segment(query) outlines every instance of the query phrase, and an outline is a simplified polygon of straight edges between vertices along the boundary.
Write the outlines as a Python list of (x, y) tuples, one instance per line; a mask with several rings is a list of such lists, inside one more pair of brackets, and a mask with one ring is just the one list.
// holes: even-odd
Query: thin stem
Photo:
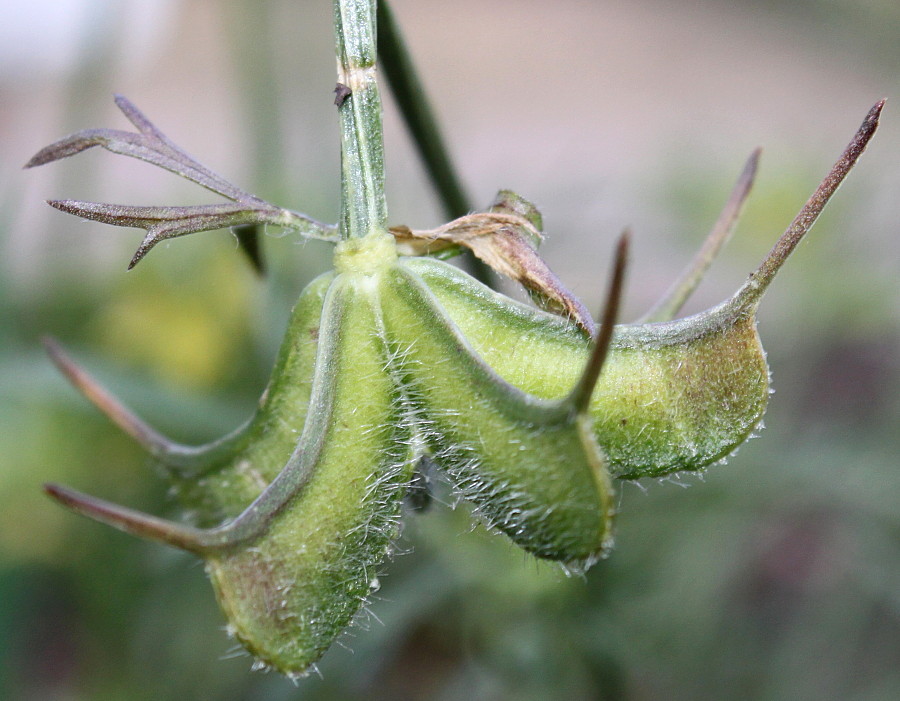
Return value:
[(340, 227), (341, 239), (356, 238), (386, 231), (387, 211), (384, 193), (383, 142), (382, 131), (382, 108), (376, 80), (375, 0), (335, 0), (334, 5), (339, 84), (350, 90), (338, 102), (341, 132), (342, 156), (342, 207)]

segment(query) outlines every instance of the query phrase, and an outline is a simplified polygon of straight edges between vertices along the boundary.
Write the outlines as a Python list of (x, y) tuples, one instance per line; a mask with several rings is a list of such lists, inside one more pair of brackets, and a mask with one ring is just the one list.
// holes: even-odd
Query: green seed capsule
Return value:
[(296, 450), (284, 471), (296, 471), (298, 493), (287, 501), (256, 538), (210, 552), (206, 564), (230, 629), (255, 656), (283, 672), (302, 673), (321, 656), (367, 600), (380, 566), (388, 554), (392, 539), (396, 536), (401, 499), (411, 475), (406, 446), (408, 433), (396, 401), (394, 382), (386, 369), (386, 355), (376, 302), (363, 277), (342, 275), (332, 284), (324, 307), (317, 375), (313, 381), (310, 416)]
[[(610, 548), (613, 507), (611, 476), (634, 478), (702, 468), (735, 450), (759, 424), (768, 398), (768, 371), (756, 331), (755, 312), (763, 292), (855, 162), (877, 126), (882, 103), (875, 105), (841, 158), (759, 268), (730, 300), (707, 312), (676, 321), (614, 326), (622, 285), (627, 238), (620, 243), (605, 311), (595, 341), (588, 338), (594, 323), (582, 317), (578, 324), (507, 299), (439, 260), (398, 258), (394, 238), (380, 230), (339, 242), (335, 251), (335, 270), (311, 283), (298, 302), (267, 391), (253, 419), (233, 434), (203, 449), (172, 444), (133, 416), (51, 344), (51, 354), (73, 382), (163, 464), (198, 526), (176, 524), (51, 485), (47, 492), (76, 511), (123, 530), (188, 550), (203, 558), (232, 633), (264, 663), (292, 676), (306, 673), (363, 606), (396, 535), (403, 496), (424, 447), (485, 522), (533, 554), (582, 570)], [(166, 159), (185, 158), (127, 102), (144, 149), (162, 148)], [(37, 154), (35, 165), (96, 145), (97, 132), (70, 137)], [(557, 287), (545, 306), (573, 313), (565, 291)], [(663, 317), (680, 304), (685, 286), (658, 312)], [(203, 210), (216, 223), (240, 210)], [(517, 259), (520, 272), (528, 273), (533, 251)], [(546, 266), (532, 284), (554, 283)], [(265, 202), (248, 212), (277, 214)], [(182, 229), (149, 233), (153, 242)], [(135, 141), (112, 132), (102, 139)]]
[[(588, 404), (597, 442), (606, 454), (613, 475), (627, 479), (699, 470), (728, 456), (748, 438), (761, 421), (769, 396), (769, 372), (756, 329), (756, 309), (769, 284), (809, 229), (864, 150), (876, 130), (884, 100), (873, 106), (837, 162), (757, 269), (731, 299), (703, 313), (679, 320), (619, 326), (613, 335), (609, 359)], [(476, 356), (510, 384), (534, 396), (550, 400), (562, 398), (570, 390), (588, 356), (589, 341), (574, 323), (522, 305), (494, 292), (440, 261), (410, 258), (406, 266), (417, 273)], [(674, 313), (710, 261), (701, 255), (696, 274), (686, 276), (683, 286), (659, 308)], [(748, 163), (750, 174), (740, 180), (733, 218), (749, 188), (756, 156)]]
[(417, 425), (433, 453), (434, 461), (448, 472), (464, 498), (472, 502), (482, 519), (537, 556), (568, 562), (572, 567), (587, 566), (611, 545), (612, 491), (603, 456), (594, 441), (589, 419), (566, 402), (543, 401), (518, 390), (501, 379), (471, 348), (420, 277), (406, 267), (397, 266), (383, 281), (381, 293), (387, 333), (414, 407)]
[[(658, 476), (681, 470), (698, 470), (730, 454), (754, 431), (763, 415), (768, 397), (768, 371), (752, 314), (726, 304), (702, 314), (672, 322), (617, 326), (606, 364), (595, 389), (590, 406), (596, 440), (606, 454), (613, 475), (624, 478)], [(546, 399), (560, 399), (571, 389), (588, 357), (590, 342), (576, 325), (493, 292), (452, 266), (430, 259), (412, 259), (408, 264), (423, 280), (474, 350), (496, 373), (521, 390)]]
[[(297, 409), (281, 393), (283, 384), (306, 366), (297, 350), (298, 338), (289, 334), (261, 416), (268, 417), (270, 408), (288, 412), (270, 415), (289, 426), (287, 433), (303, 427), (287, 458), (279, 454), (279, 445), (256, 431), (257, 443), (239, 446), (236, 460), (225, 462), (191, 478), (178, 478), (191, 506), (238, 512), (234, 519), (215, 529), (198, 529), (163, 521), (54, 486), (47, 487), (50, 494), (80, 512), (121, 529), (187, 549), (205, 559), (217, 598), (229, 621), (229, 630), (262, 662), (290, 675), (304, 674), (351, 621), (367, 599), (397, 531), (401, 501), (411, 474), (409, 429), (395, 379), (390, 370), (375, 285), (364, 273), (345, 272), (332, 280), (317, 282), (305, 301), (314, 309), (323, 285), (327, 286), (316, 347), (315, 372), (310, 389), (290, 387), (290, 391), (305, 392), (309, 400)], [(278, 474), (269, 486), (239, 480), (252, 470), (260, 475)], [(310, 331), (302, 305), (290, 330), (308, 336)], [(237, 508), (237, 498), (250, 496)], [(269, 447), (266, 451), (253, 450), (261, 444)]]

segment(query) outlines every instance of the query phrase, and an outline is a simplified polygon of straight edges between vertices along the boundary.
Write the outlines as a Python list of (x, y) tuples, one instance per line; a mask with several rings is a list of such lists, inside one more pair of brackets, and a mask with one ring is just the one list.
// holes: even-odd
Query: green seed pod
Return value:
[[(311, 412), (289, 458), (267, 463), (278, 450), (258, 454), (241, 445), (237, 453), (245, 463), (254, 455), (257, 461), (243, 467), (232, 461), (195, 476), (196, 484), (187, 494), (201, 493), (203, 504), (214, 502), (217, 509), (232, 509), (233, 494), (254, 493), (254, 489), (231, 481), (252, 469), (261, 474), (277, 473), (277, 477), (234, 519), (214, 529), (198, 529), (167, 522), (55, 486), (48, 486), (48, 493), (79, 512), (139, 536), (155, 539), (196, 553), (204, 559), (220, 604), (229, 621), (229, 630), (262, 662), (290, 675), (304, 674), (355, 616), (374, 587), (378, 568), (387, 556), (396, 533), (402, 496), (411, 477), (408, 425), (389, 364), (376, 293), (368, 275), (346, 269), (328, 284), (319, 326), (315, 373), (308, 393)], [(269, 389), (278, 389), (299, 363), (283, 362)], [(295, 323), (291, 330), (309, 335), (309, 324)], [(297, 339), (289, 336), (288, 348), (296, 348)], [(279, 405), (273, 392), (267, 404)], [(293, 361), (293, 351), (281, 355)]]
[[(700, 469), (726, 456), (747, 439), (762, 418), (768, 396), (768, 372), (752, 315), (726, 304), (697, 316), (666, 323), (617, 326), (610, 353), (589, 405), (596, 438), (608, 459), (614, 476), (629, 478), (663, 475), (675, 471)], [(454, 268), (433, 259), (410, 260), (409, 266), (419, 274), (474, 350), (500, 377), (526, 392), (549, 400), (563, 397), (575, 383), (590, 351), (590, 340), (573, 324), (495, 293)]]
[(283, 672), (302, 673), (318, 659), (353, 618), (377, 584), (376, 576), (397, 532), (400, 503), (412, 471), (407, 456), (408, 433), (390, 374), (386, 370), (386, 350), (380, 329), (378, 307), (362, 276), (340, 275), (331, 286), (323, 313), (319, 356), (310, 405), (313, 410), (295, 452), (279, 477), (295, 475), (289, 484), (292, 495), (256, 538), (210, 552), (206, 562), (218, 599), (229, 621), (229, 628), (254, 655)]
[[(769, 374), (756, 326), (756, 312), (761, 298), (782, 265), (808, 230), (860, 155), (876, 129), (883, 101), (873, 107), (838, 161), (756, 271), (731, 299), (705, 312), (679, 320), (618, 326), (613, 336), (609, 357), (589, 403), (596, 441), (607, 456), (610, 470), (618, 478), (629, 479), (700, 470), (734, 452), (760, 425), (769, 395)], [(408, 260), (407, 267), (417, 273), (477, 356), (503, 379), (527, 393), (549, 400), (563, 398), (577, 380), (590, 352), (590, 341), (578, 326), (567, 319), (536, 310), (493, 291), (442, 261), (421, 258)], [(674, 314), (698, 279), (689, 275), (686, 294), (676, 289), (677, 305), (660, 304)], [(709, 257), (699, 260), (705, 270)]]
[[(586, 404), (600, 371), (609, 343), (609, 334), (600, 336), (592, 353), (583, 358), (579, 372), (560, 401), (548, 401), (522, 391), (502, 379), (471, 346), (416, 270), (415, 258), (393, 267), (383, 278), (381, 297), (386, 330), (414, 411), (416, 425), (432, 452), (434, 461), (449, 473), (453, 482), (486, 523), (508, 535), (517, 544), (540, 557), (561, 561), (571, 569), (585, 569), (611, 547), (612, 489), (604, 457), (594, 439)], [(625, 251), (623, 239), (606, 313), (607, 328), (611, 330), (620, 295)]]
[[(231, 632), (262, 662), (290, 675), (305, 674), (363, 606), (396, 534), (403, 496), (425, 447), (484, 521), (530, 552), (584, 570), (610, 547), (613, 494), (609, 470), (622, 479), (700, 469), (737, 448), (759, 423), (768, 397), (768, 372), (756, 330), (755, 313), (762, 294), (875, 133), (882, 102), (873, 107), (850, 146), (756, 272), (731, 299), (706, 313), (668, 322), (698, 278), (697, 268), (649, 316), (659, 322), (616, 326), (628, 238), (620, 243), (605, 310), (594, 340), (594, 322), (550, 272), (522, 231), (535, 229), (535, 212), (516, 199), (502, 211), (464, 217), (440, 231), (451, 245), (465, 244), (524, 283), (545, 308), (573, 317), (574, 321), (511, 301), (439, 261), (398, 257), (395, 239), (385, 232), (380, 147), (360, 126), (362, 117), (380, 126), (370, 53), (356, 50), (339, 58), (349, 94), (340, 103), (345, 172), (341, 240), (335, 251), (335, 271), (313, 281), (300, 298), (267, 391), (256, 414), (242, 429), (207, 447), (189, 448), (173, 444), (139, 421), (51, 344), (51, 353), (71, 380), (162, 463), (197, 525), (171, 523), (49, 484), (48, 493), (74, 510), (128, 532), (188, 550), (204, 559)], [(28, 165), (39, 165), (98, 145), (172, 169), (231, 199), (236, 204), (179, 208), (144, 208), (65, 202), (53, 206), (112, 223), (141, 226), (149, 230), (135, 261), (161, 239), (207, 229), (264, 222), (296, 226), (311, 236), (329, 237), (329, 228), (249, 196), (188, 158), (122, 97), (118, 102), (140, 133), (88, 129), (40, 151)], [(361, 22), (364, 32), (339, 33), (339, 44), (371, 31), (371, 22)], [(503, 244), (481, 239), (496, 234)], [(362, 1), (355, 11), (373, 9)]]

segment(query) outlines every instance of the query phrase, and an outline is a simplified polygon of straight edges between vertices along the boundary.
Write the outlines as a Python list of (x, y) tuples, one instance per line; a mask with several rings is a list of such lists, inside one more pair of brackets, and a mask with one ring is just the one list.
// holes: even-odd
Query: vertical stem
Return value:
[(360, 238), (372, 233), (380, 233), (386, 230), (387, 213), (384, 191), (383, 147), (381, 105), (376, 79), (376, 27), (375, 0), (335, 0), (334, 5), (339, 84), (346, 86), (349, 92), (338, 90), (338, 107), (340, 120), (342, 155), (342, 205), (340, 229), (342, 239)]

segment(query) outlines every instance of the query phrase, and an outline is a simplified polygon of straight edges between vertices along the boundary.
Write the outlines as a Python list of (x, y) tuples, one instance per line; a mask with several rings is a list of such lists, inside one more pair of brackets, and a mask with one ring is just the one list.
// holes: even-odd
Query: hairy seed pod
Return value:
[[(314, 282), (295, 316), (260, 415), (268, 425), (285, 424), (288, 435), (302, 429), (286, 458), (264, 430), (244, 432), (257, 442), (236, 441), (236, 457), (191, 476), (181, 474), (177, 481), (190, 506), (204, 513), (238, 511), (233, 519), (216, 528), (200, 529), (167, 522), (51, 485), (50, 494), (80, 512), (133, 534), (162, 541), (202, 556), (231, 631), (259, 660), (287, 674), (304, 674), (364, 605), (397, 531), (401, 501), (413, 467), (409, 454), (409, 429), (397, 384), (390, 370), (375, 288), (366, 274), (350, 271)], [(290, 391), (305, 394), (309, 401), (294, 407), (282, 393), (284, 383), (300, 379), (309, 386), (302, 356), (310, 350), (295, 334), (309, 338), (311, 328), (304, 306), (315, 308), (323, 286), (327, 287), (317, 332), (315, 374), (308, 389), (291, 385)], [(276, 475), (268, 484), (241, 480), (249, 474)]]
[[(696, 316), (665, 323), (617, 326), (607, 360), (589, 405), (597, 441), (608, 458), (610, 470), (616, 477), (635, 478), (703, 468), (726, 456), (747, 439), (762, 418), (768, 397), (768, 372), (753, 316), (729, 303)], [(435, 260), (415, 259), (408, 264), (423, 280), (474, 350), (498, 375), (525, 392), (547, 399), (563, 398), (576, 381), (590, 351), (590, 341), (573, 323), (520, 303), (487, 288), (455, 268)]]
[[(756, 313), (761, 298), (785, 261), (804, 237), (874, 135), (884, 103), (882, 99), (871, 108), (848, 146), (762, 263), (731, 298), (717, 307), (684, 319), (618, 326), (614, 333), (609, 357), (589, 404), (597, 442), (604, 451), (614, 476), (628, 479), (699, 470), (733, 453), (753, 432), (761, 422), (769, 395), (769, 374), (756, 326)], [(545, 399), (560, 399), (570, 390), (589, 354), (590, 342), (574, 323), (518, 303), (493, 291), (438, 260), (410, 259), (408, 267), (420, 276), (475, 354), (501, 377), (521, 390)], [(734, 207), (736, 216), (752, 175)], [(755, 155), (748, 165), (755, 170)], [(700, 271), (709, 263), (701, 260)], [(694, 279), (684, 289), (693, 289)]]
[(254, 655), (283, 672), (302, 673), (322, 655), (366, 601), (397, 531), (400, 505), (411, 470), (406, 448), (408, 434), (391, 375), (386, 370), (386, 349), (381, 332), (378, 305), (362, 276), (341, 275), (331, 284), (323, 313), (319, 355), (310, 404), (311, 412), (298, 446), (281, 475), (296, 471), (296, 494), (287, 500), (256, 538), (208, 553), (207, 568), (231, 630)]
[[(472, 348), (421, 278), (412, 271), (408, 261), (386, 275), (381, 288), (385, 326), (415, 410), (415, 420), (438, 465), (447, 471), (464, 498), (472, 502), (486, 523), (508, 535), (516, 544), (541, 557), (563, 561), (573, 568), (589, 566), (611, 546), (612, 489), (604, 457), (594, 440), (589, 415), (567, 395), (559, 401), (547, 401), (521, 391), (502, 379)], [(592, 387), (596, 377), (571, 382), (569, 390), (587, 381)], [(587, 365), (587, 355), (579, 370)]]
[[(534, 276), (534, 249), (515, 249), (523, 239), (503, 227), (504, 247), (480, 242), (473, 246), (527, 278), (545, 307), (575, 317), (574, 321), (509, 300), (438, 259), (398, 258), (396, 238), (374, 225), (336, 245), (333, 271), (310, 283), (297, 304), (268, 387), (253, 418), (242, 428), (207, 447), (191, 448), (172, 443), (138, 420), (50, 342), (50, 353), (76, 386), (142, 444), (165, 469), (196, 525), (170, 522), (49, 484), (47, 493), (76, 511), (130, 533), (188, 550), (203, 558), (232, 633), (264, 663), (292, 676), (306, 673), (364, 605), (398, 530), (402, 501), (417, 464), (426, 451), (483, 520), (529, 552), (581, 571), (610, 549), (613, 512), (612, 476), (628, 479), (700, 469), (734, 451), (760, 423), (768, 396), (768, 371), (756, 329), (756, 309), (765, 290), (860, 155), (877, 127), (882, 102), (876, 104), (837, 163), (757, 270), (730, 300), (706, 312), (679, 320), (615, 326), (622, 289), (628, 237), (621, 239), (599, 329), (542, 263)], [(141, 134), (90, 131), (65, 139), (38, 153), (34, 166), (98, 145), (132, 144), (151, 163), (190, 165), (196, 180), (251, 207), (201, 212), (167, 211), (173, 226), (159, 231), (159, 213), (128, 211), (116, 223), (143, 221), (150, 228), (140, 257), (157, 240), (239, 215), (280, 222), (283, 210), (257, 202), (188, 159), (125, 100), (119, 102)], [(696, 269), (651, 316), (654, 320), (672, 315), (696, 280)], [(474, 231), (459, 223), (443, 232), (454, 246)], [(106, 217), (105, 204), (87, 208)], [(368, 222), (365, 206), (352, 214)]]

